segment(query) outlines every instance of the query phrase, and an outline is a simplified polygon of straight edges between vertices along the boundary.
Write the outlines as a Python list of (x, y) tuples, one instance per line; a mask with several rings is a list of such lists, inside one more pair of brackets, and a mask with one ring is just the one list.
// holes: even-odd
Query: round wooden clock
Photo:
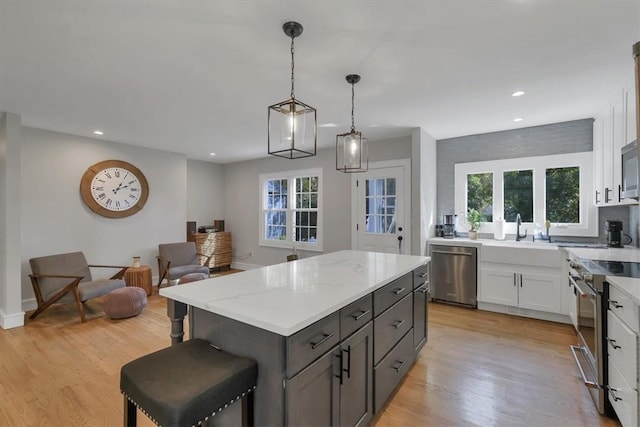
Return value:
[(110, 218), (123, 218), (134, 214), (143, 208), (147, 200), (149, 193), (148, 183), (143, 173), (135, 166), (124, 161), (116, 160), (107, 160), (94, 164), (88, 168), (81, 179), (80, 188), (81, 194), (88, 207), (97, 214)]

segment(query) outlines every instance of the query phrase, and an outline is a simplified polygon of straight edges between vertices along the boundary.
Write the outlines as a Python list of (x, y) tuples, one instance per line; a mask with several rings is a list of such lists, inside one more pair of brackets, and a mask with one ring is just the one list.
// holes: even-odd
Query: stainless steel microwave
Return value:
[(620, 191), (621, 198), (627, 198), (638, 199), (640, 194), (639, 189), (639, 184), (640, 178), (639, 174), (638, 153), (638, 146), (637, 140), (621, 148), (622, 164), (622, 183)]

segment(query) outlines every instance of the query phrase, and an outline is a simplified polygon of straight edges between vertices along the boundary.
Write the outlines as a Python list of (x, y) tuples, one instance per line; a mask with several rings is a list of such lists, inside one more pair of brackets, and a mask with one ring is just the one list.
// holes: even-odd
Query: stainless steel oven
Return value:
[(599, 273), (599, 269), (588, 260), (576, 260), (569, 263), (569, 279), (577, 292), (577, 327), (578, 343), (570, 347), (584, 384), (588, 389), (599, 412), (603, 415), (607, 410), (606, 394), (607, 376), (607, 349), (606, 345), (608, 286), (605, 280), (605, 275)]

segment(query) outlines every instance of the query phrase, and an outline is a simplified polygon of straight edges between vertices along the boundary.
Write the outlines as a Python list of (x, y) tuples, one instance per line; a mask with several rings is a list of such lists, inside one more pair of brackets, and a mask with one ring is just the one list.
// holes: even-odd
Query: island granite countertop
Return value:
[(430, 257), (345, 250), (228, 275), (161, 289), (159, 295), (285, 336), (290, 336), (315, 322), (428, 262)]

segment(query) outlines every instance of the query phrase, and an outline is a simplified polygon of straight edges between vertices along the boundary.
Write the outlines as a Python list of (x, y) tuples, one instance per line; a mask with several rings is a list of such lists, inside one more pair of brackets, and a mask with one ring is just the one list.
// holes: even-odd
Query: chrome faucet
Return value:
[(526, 238), (527, 234), (527, 230), (525, 228), (525, 233), (524, 235), (520, 235), (520, 225), (522, 224), (521, 217), (519, 213), (517, 213), (516, 218), (517, 231), (516, 234), (516, 241), (520, 241), (521, 239)]

